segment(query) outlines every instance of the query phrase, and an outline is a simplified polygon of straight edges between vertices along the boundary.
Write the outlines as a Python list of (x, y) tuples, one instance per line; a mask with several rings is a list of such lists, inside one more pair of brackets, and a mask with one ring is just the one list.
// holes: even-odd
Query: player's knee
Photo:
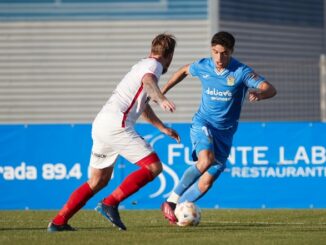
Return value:
[(161, 162), (156, 162), (151, 164), (146, 166), (153, 175), (154, 178), (160, 174), (163, 170), (163, 166), (162, 166)]
[(196, 165), (198, 169), (201, 173), (205, 172), (214, 162), (214, 158), (215, 157), (207, 155), (209, 156), (199, 157), (201, 158), (199, 158), (197, 163)]
[(103, 176), (102, 177), (92, 178), (88, 181), (89, 184), (91, 189), (95, 192), (97, 192), (102, 189), (108, 184), (109, 180), (107, 177)]

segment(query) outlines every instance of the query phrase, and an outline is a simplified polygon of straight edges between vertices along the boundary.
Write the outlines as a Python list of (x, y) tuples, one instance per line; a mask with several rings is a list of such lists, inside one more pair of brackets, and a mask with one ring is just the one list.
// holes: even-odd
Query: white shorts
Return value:
[(135, 131), (133, 127), (129, 127), (121, 128), (121, 117), (115, 114), (101, 112), (96, 117), (92, 126), (92, 135), (93, 143), (90, 164), (93, 168), (102, 169), (114, 165), (119, 155), (120, 155), (130, 162), (135, 163), (147, 156), (153, 152), (153, 148)]

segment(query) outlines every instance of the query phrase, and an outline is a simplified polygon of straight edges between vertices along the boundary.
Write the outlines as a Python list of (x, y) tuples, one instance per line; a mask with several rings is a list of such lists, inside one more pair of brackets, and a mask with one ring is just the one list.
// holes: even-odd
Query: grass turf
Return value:
[(127, 231), (119, 231), (95, 211), (80, 211), (69, 223), (79, 231), (73, 232), (47, 233), (46, 228), (50, 219), (55, 215), (56, 211), (0, 211), (0, 244), (26, 244), (30, 245), (37, 244), (135, 244), (205, 244), (249, 244), (253, 245), (257, 244), (326, 244), (326, 209), (298, 210), (243, 210), (225, 209), (215, 210), (203, 209), (201, 224), (196, 227), (183, 227), (171, 226), (162, 216), (159, 210), (121, 211), (121, 216), (128, 229)]

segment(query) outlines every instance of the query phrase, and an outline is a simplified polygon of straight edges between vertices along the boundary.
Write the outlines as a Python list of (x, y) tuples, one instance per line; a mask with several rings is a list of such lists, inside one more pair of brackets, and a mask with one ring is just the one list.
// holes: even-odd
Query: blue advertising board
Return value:
[[(208, 193), (198, 201), (198, 205), (203, 208), (326, 208), (326, 123), (278, 123), (240, 123), (228, 161), (227, 168)], [(78, 124), (72, 125), (0, 125), (0, 209), (60, 209), (73, 190), (85, 182), (89, 176), (88, 164), (92, 145), (90, 124)], [(163, 172), (155, 180), (127, 199), (121, 204), (121, 208), (132, 209), (157, 209), (178, 182), (183, 172), (189, 165), (194, 164), (191, 158), (191, 152), (192, 148), (189, 135), (190, 124), (184, 123), (175, 123), (170, 125), (179, 132), (182, 140), (180, 144), (159, 132), (149, 124), (137, 124), (136, 129), (156, 150), (163, 164)], [(113, 176), (107, 187), (98, 193), (86, 204), (85, 208), (92, 209), (96, 206), (97, 202), (111, 193), (121, 182), (126, 176), (138, 167), (119, 157)]]

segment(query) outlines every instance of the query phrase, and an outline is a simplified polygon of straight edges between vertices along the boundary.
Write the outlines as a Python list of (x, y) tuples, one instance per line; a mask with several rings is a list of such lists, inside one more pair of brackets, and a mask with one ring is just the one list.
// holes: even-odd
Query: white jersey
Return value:
[(143, 88), (142, 80), (145, 74), (151, 73), (156, 76), (158, 81), (163, 71), (163, 65), (153, 58), (145, 58), (136, 63), (120, 82), (117, 86), (112, 95), (102, 109), (101, 112), (105, 112), (114, 113), (118, 118), (121, 123), (121, 127), (129, 126), (133, 125), (142, 113), (143, 112), (148, 101), (148, 96), (146, 92)]

